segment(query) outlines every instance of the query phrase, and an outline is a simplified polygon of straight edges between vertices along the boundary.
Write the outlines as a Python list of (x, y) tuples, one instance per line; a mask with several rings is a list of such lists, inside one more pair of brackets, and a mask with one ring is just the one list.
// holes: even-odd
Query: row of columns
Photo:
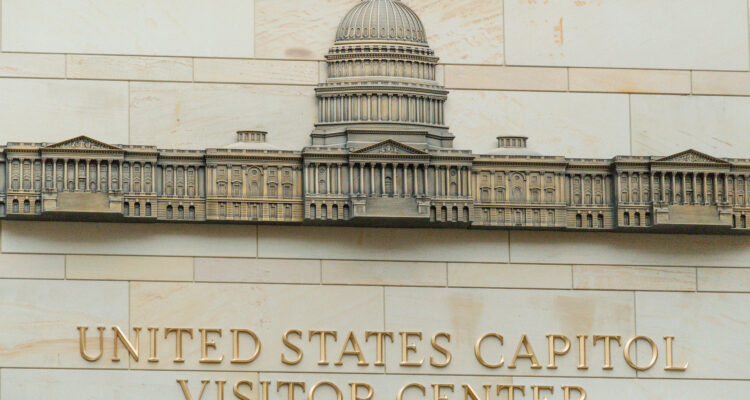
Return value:
[[(654, 172), (650, 174), (632, 173), (626, 173), (620, 177), (625, 178), (627, 185), (623, 188), (628, 193), (630, 197), (628, 202), (632, 203), (632, 192), (638, 190), (640, 202), (646, 202), (652, 199), (646, 198), (642, 176), (648, 174), (648, 181), (651, 197), (654, 201), (678, 204), (703, 204), (703, 205), (718, 204), (729, 200), (729, 174), (711, 173), (705, 172), (701, 173), (673, 172)], [(749, 183), (746, 176), (742, 187), (738, 188), (736, 184), (738, 176), (732, 176), (736, 186), (734, 191), (735, 199), (733, 203), (737, 204), (737, 189), (741, 189), (745, 193), (744, 205), (750, 204), (747, 197)], [(637, 188), (632, 187), (632, 178), (637, 177), (638, 183)], [(710, 178), (712, 185), (712, 194), (708, 196), (708, 184)], [(723, 195), (719, 197), (719, 186), (720, 182), (724, 188)], [(692, 190), (688, 191), (687, 186), (688, 181), (692, 182)], [(658, 176), (658, 198), (656, 194), (657, 184), (655, 180)], [(667, 197), (667, 189), (671, 193), (671, 197)], [(678, 188), (677, 177), (681, 183)], [(701, 183), (699, 188), (698, 181), (699, 176)], [(678, 194), (680, 198), (679, 203), (677, 201)], [(669, 177), (669, 183), (666, 182)]]
[(330, 96), (319, 97), (319, 122), (324, 123), (359, 121), (406, 122), (439, 125), (444, 124), (443, 100), (422, 96), (395, 94), (368, 94), (356, 95), (343, 94)]
[[(399, 196), (424, 196), (429, 194), (439, 196), (453, 196), (450, 192), (451, 180), (450, 174), (454, 169), (457, 173), (455, 180), (457, 187), (456, 196), (462, 197), (471, 196), (471, 186), (469, 182), (471, 172), (469, 167), (436, 166), (431, 168), (428, 164), (402, 163), (378, 163), (368, 162), (356, 163), (347, 165), (348, 193), (356, 195), (375, 194)], [(305, 189), (306, 193), (314, 195), (329, 194), (344, 195), (342, 175), (345, 165), (341, 163), (309, 163), (306, 167), (306, 182)], [(429, 182), (430, 178), (428, 172), (430, 167), (433, 171), (434, 182)], [(391, 188), (387, 188), (386, 181), (390, 170)], [(369, 181), (366, 182), (365, 171), (369, 171)], [(320, 176), (321, 166), (325, 172), (325, 176)], [(321, 189), (321, 177), (326, 187)], [(380, 175), (379, 179), (374, 178), (377, 171)], [(435, 183), (430, 189), (429, 183)], [(358, 178), (355, 183), (355, 173)], [(334, 168), (336, 172), (332, 175)]]
[[(567, 200), (570, 204), (577, 205), (608, 205), (610, 202), (610, 190), (607, 184), (607, 174), (600, 173), (598, 174), (574, 174), (568, 175), (571, 183), (568, 189), (571, 194), (571, 198)], [(573, 183), (577, 178), (580, 183), (580, 192), (577, 192)], [(598, 189), (602, 197), (600, 202), (596, 202), (596, 195)], [(590, 181), (591, 188), (585, 188), (587, 177)], [(586, 196), (587, 192), (591, 194), (591, 200), (587, 201)], [(575, 195), (580, 195), (580, 202), (575, 201)], [(597, 189), (597, 178), (600, 182)]]
[(435, 65), (431, 63), (412, 61), (380, 59), (369, 59), (365, 60), (342, 60), (329, 62), (328, 67), (328, 78), (334, 78), (364, 76), (392, 76), (431, 80), (435, 80)]
[[(564, 202), (562, 187), (564, 186), (565, 176), (561, 173), (554, 173), (553, 183), (552, 186), (546, 186), (544, 182), (546, 173), (539, 173), (540, 182), (538, 187), (532, 188), (530, 182), (528, 175), (521, 173), (523, 177), (525, 201), (531, 202), (531, 194), (532, 190), (536, 189), (540, 190), (540, 202), (546, 202), (544, 198), (544, 194), (547, 189), (554, 189), (554, 195), (553, 202), (560, 203)], [(499, 179), (495, 171), (490, 174), (489, 188), (490, 190), (490, 202), (496, 202), (511, 201), (512, 189), (511, 176), (516, 174), (509, 172), (504, 172)], [(474, 171), (473, 176), (474, 186), (478, 193), (484, 188), (479, 186), (478, 174), (482, 171)], [(505, 199), (500, 199), (497, 193), (500, 188), (505, 189)]]
[[(292, 186), (292, 197), (300, 197), (299, 189), (301, 182), (300, 168), (295, 166), (283, 167), (276, 167), (278, 176), (277, 181), (271, 181), (267, 178), (269, 173), (269, 166), (259, 167), (249, 167), (243, 166), (240, 170), (240, 177), (233, 176), (233, 165), (208, 165), (206, 171), (208, 186), (207, 191), (209, 196), (223, 196), (232, 197), (232, 185), (234, 182), (241, 183), (242, 187), (241, 192), (241, 197), (246, 198), (250, 197), (250, 179), (248, 175), (253, 168), (258, 168), (261, 170), (259, 184), (259, 197), (270, 197), (268, 191), (268, 185), (272, 183), (277, 184), (277, 192), (275, 198), (279, 199), (283, 199), (283, 188), (286, 183)], [(226, 194), (220, 194), (218, 188), (218, 169), (220, 166), (226, 168), (226, 178), (227, 190)], [(292, 178), (291, 182), (283, 182), (281, 175), (283, 172), (284, 168), (291, 168)]]

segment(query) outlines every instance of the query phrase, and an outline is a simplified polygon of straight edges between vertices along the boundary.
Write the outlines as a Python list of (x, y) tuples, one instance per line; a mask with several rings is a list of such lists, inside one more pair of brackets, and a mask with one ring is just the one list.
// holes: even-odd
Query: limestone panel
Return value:
[(84, 256), (68, 255), (66, 259), (66, 279), (99, 280), (134, 280), (157, 281), (193, 281), (193, 259), (186, 257), (149, 257), (127, 256)]
[(455, 230), (399, 229), (295, 227), (259, 226), (259, 257), (315, 258), (326, 259), (361, 260), (463, 262), (508, 262), (507, 232), (499, 231)]
[(591, 67), (734, 70), (748, 70), (748, 37), (747, 4), (746, 0), (729, 0), (709, 5), (703, 0), (683, 0), (676, 9), (672, 0), (616, 0), (612, 1), (584, 0), (559, 2), (527, 1), (506, 1), (505, 51), (507, 64), (520, 65), (577, 66)]
[(570, 91), (598, 92), (639, 93), (662, 93), (689, 94), (691, 90), (691, 71), (685, 71), (619, 69), (571, 68), (570, 73)]
[(697, 96), (635, 95), (631, 98), (632, 116), (633, 155), (663, 155), (670, 154), (690, 148), (721, 157), (746, 157), (750, 139), (747, 133), (750, 129), (750, 98), (737, 97)]
[(44, 0), (3, 0), (2, 5), (2, 43), (4, 51), (103, 54), (156, 55), (214, 57), (253, 57), (254, 2), (250, 0), (198, 0), (187, 2), (176, 0), (137, 0), (128, 2), (75, 0), (55, 4)]
[[(645, 372), (640, 372), (638, 376), (651, 377), (718, 379), (747, 379), (747, 374), (745, 369), (746, 361), (750, 355), (747, 332), (750, 319), (750, 295), (744, 294), (709, 293), (679, 293), (637, 292), (636, 297), (637, 334), (648, 336), (657, 342), (659, 358), (655, 367)], [(674, 366), (681, 367), (688, 363), (688, 369), (684, 372), (665, 371), (666, 361), (666, 346), (662, 336), (675, 336), (673, 360)], [(651, 347), (645, 342), (639, 342), (637, 352), (638, 365), (646, 366), (651, 358)]]
[(489, 64), (504, 64), (503, 46), (503, 0), (460, 0), (447, 2), (440, 0), (406, 0), (405, 2), (419, 15), (424, 24), (430, 45), (444, 63)]
[(656, 290), (675, 291), (696, 291), (696, 268), (664, 267), (639, 267), (617, 266), (573, 266), (573, 280), (575, 289), (636, 290), (652, 291)]
[(108, 143), (127, 143), (128, 133), (128, 88), (126, 82), (110, 82), (76, 81), (41, 79), (0, 79), (0, 118), (0, 141), (4, 143), (8, 141), (28, 141), (33, 133), (34, 140), (54, 142), (85, 134)]
[(146, 399), (186, 399), (178, 380), (185, 380), (192, 399), (198, 399), (203, 385), (202, 380), (210, 380), (205, 390), (205, 395), (199, 398), (206, 400), (219, 400), (217, 381), (226, 381), (224, 388), (224, 398), (235, 398), (232, 394), (234, 385), (241, 381), (248, 381), (253, 383), (254, 392), (249, 391), (247, 385), (241, 385), (242, 393), (253, 400), (257, 400), (258, 374), (250, 372), (235, 373), (227, 372), (200, 373), (196, 372), (168, 372), (64, 370), (12, 369), (3, 369), (0, 384), (0, 396), (4, 399), (41, 399), (45, 398), (68, 399), (109, 399), (113, 400)]
[[(375, 354), (375, 343), (371, 340), (365, 343), (364, 330), (378, 330), (383, 328), (383, 289), (377, 287), (286, 285), (216, 284), (200, 283), (131, 283), (131, 319), (134, 325), (191, 328), (195, 330), (193, 340), (185, 335), (183, 342), (184, 363), (174, 363), (175, 351), (174, 334), (169, 342), (160, 341), (159, 362), (151, 363), (142, 361), (133, 367), (144, 369), (200, 369), (293, 371), (364, 372), (383, 372), (382, 366), (357, 366), (357, 357), (345, 357), (341, 366), (333, 365), (338, 359), (349, 331), (355, 332), (362, 350), (368, 354)], [(257, 359), (250, 364), (229, 363), (233, 354), (231, 329), (249, 329), (255, 332), (263, 345)], [(225, 357), (219, 364), (199, 363), (201, 356), (201, 337), (198, 328), (222, 329), (222, 337), (212, 333), (210, 339), (216, 341), (217, 349), (209, 353), (209, 358)], [(292, 334), (288, 340), (302, 349), (304, 356), (299, 364), (290, 367), (281, 362), (282, 353), (288, 361), (296, 359), (295, 353), (283, 345), (282, 338), (287, 330), (300, 329), (302, 337)], [(310, 337), (310, 330), (338, 330), (337, 340), (327, 337), (327, 365), (320, 365), (320, 346), (318, 337)], [(240, 347), (241, 357), (252, 354), (252, 340), (243, 334)]]
[(71, 253), (85, 255), (139, 255), (162, 256), (191, 256), (254, 257), (256, 253), (255, 243), (256, 231), (255, 226), (225, 225), (196, 225), (81, 223), (4, 221), (2, 225), (2, 247), (5, 252), (20, 253), (43, 253), (60, 254)]
[(402, 262), (383, 262), (322, 260), (322, 283), (327, 284), (350, 284), (373, 285), (406, 286), (447, 286), (446, 263)]
[[(632, 336), (634, 332), (634, 309), (632, 293), (604, 292), (583, 292), (540, 290), (405, 288), (389, 288), (385, 289), (386, 330), (424, 332), (422, 340), (412, 337), (409, 341), (416, 344), (417, 352), (410, 352), (409, 361), (428, 360), (420, 367), (404, 367), (399, 365), (401, 358), (401, 341), (387, 348), (387, 373), (438, 374), (504, 375), (584, 376), (611, 377), (634, 376), (634, 371), (626, 365), (623, 357), (612, 357), (613, 370), (603, 370), (604, 350), (601, 342), (593, 348), (591, 335), (613, 335)], [(557, 359), (558, 369), (532, 369), (530, 359), (517, 359), (515, 370), (509, 367), (513, 361), (514, 351), (525, 334), (541, 366), (550, 363), (547, 354), (547, 336), (551, 334), (560, 334), (572, 339), (575, 345), (570, 353)], [(430, 346), (431, 336), (439, 332), (452, 333), (450, 343), (440, 337), (437, 342), (448, 348), (453, 356), (452, 362), (444, 368), (437, 368), (428, 364), (431, 356), (439, 362), (445, 359)], [(497, 339), (491, 338), (482, 343), (481, 355), (489, 363), (499, 363), (501, 354), (505, 362), (501, 368), (482, 367), (474, 355), (474, 345), (485, 334), (494, 332), (503, 336), (504, 342), (501, 347)], [(589, 335), (587, 347), (590, 367), (587, 371), (577, 369), (579, 361), (576, 335)]]
[(53, 279), (65, 279), (65, 258), (61, 256), (31, 255), (5, 254), (0, 254), (0, 278)]
[(0, 77), (18, 77), (41, 78), (65, 78), (65, 56), (57, 54), (29, 54), (7, 53), (0, 53)]
[(745, 96), (750, 95), (750, 73), (746, 72), (705, 71), (692, 71), (692, 89), (694, 94), (715, 95), (734, 95)]
[(234, 143), (237, 130), (265, 130), (269, 132), (267, 142), (285, 149), (298, 150), (309, 144), (309, 138), (317, 113), (313, 87), (260, 85), (153, 83), (137, 82), (131, 84), (131, 143), (155, 145), (166, 148), (183, 148), (202, 149), (208, 147), (221, 147)]
[(548, 155), (564, 155), (570, 157), (594, 157), (607, 158), (629, 152), (630, 144), (628, 102), (627, 95), (526, 92), (470, 91), (453, 90), (447, 103), (446, 118), (451, 130), (456, 136), (454, 147), (484, 153), (497, 147), (496, 136), (520, 135), (529, 137), (529, 148)]
[(318, 62), (312, 61), (276, 60), (249, 60), (227, 59), (195, 59), (195, 80), (201, 82), (255, 83), (272, 84), (313, 85), (318, 84), (319, 74), (319, 67)]
[(750, 252), (746, 245), (746, 238), (734, 236), (674, 235), (595, 233), (524, 232), (513, 232), (511, 236), (512, 262), (554, 264), (564, 263), (601, 265), (706, 266), (744, 267)]
[(67, 78), (94, 79), (127, 80), (162, 81), (193, 81), (193, 61), (189, 58), (165, 57), (106, 56), (86, 55), (67, 55)]
[(750, 269), (720, 268), (699, 268), (697, 272), (698, 284), (698, 291), (734, 292), (750, 292)]
[(195, 280), (207, 282), (239, 282), (262, 283), (318, 284), (321, 280), (320, 260), (263, 259), (237, 259), (215, 258), (195, 258)]
[(564, 289), (572, 289), (572, 280), (571, 265), (537, 265), (515, 264), (469, 264), (449, 263), (448, 268), (448, 280), (449, 286), (457, 287), (512, 288)]
[[(96, 326), (119, 326), (126, 330), (128, 326), (128, 288), (126, 283), (108, 282), (88, 282), (29, 280), (0, 280), (0, 314), (2, 318), (3, 328), (0, 332), (0, 367), (79, 368), (128, 368), (128, 361), (112, 363), (112, 331), (108, 330), (104, 336), (104, 355), (97, 365), (86, 362), (79, 353), (79, 338), (78, 325), (91, 327), (87, 335), (91, 356), (98, 355), (98, 338)], [(7, 378), (3, 370), (3, 379)]]
[[(419, 15), (425, 25), (430, 45), (445, 63), (503, 64), (503, 31), (502, 0), (463, 0), (446, 3), (438, 0), (413, 0), (405, 2)], [(293, 2), (269, 0), (256, 0), (256, 58), (321, 59), (333, 43), (339, 22), (356, 3), (348, 0), (301, 0)]]
[(446, 85), (448, 89), (519, 90), (562, 91), (568, 91), (568, 71), (564, 68), (511, 67), (493, 66), (445, 65)]

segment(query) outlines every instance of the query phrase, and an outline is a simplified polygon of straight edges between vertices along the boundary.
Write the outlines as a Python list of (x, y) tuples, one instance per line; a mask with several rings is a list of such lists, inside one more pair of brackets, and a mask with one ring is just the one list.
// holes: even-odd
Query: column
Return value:
[(714, 189), (713, 191), (714, 203), (718, 205), (718, 178), (716, 173), (714, 173), (713, 176), (713, 183)]
[(349, 163), (347, 168), (349, 185), (348, 187), (348, 191), (350, 195), (355, 193), (355, 191), (353, 187), (353, 168), (354, 164), (353, 163)]
[(342, 193), (342, 164), (337, 164), (337, 176), (338, 174), (337, 183), (337, 194), (341, 195)]
[(358, 163), (358, 169), (360, 180), (359, 178), (358, 190), (358, 194), (363, 195), (364, 193), (365, 186), (364, 177), (364, 163)]
[(370, 177), (370, 196), (373, 196), (375, 193), (375, 189), (374, 174), (375, 168), (374, 163), (370, 163), (370, 168), (371, 172)]
[(694, 171), (692, 174), (692, 192), (693, 192), (691, 200), (692, 204), (696, 204), (697, 202), (697, 183), (696, 174)]
[(386, 194), (385, 191), (385, 178), (386, 164), (384, 163), (380, 163), (381, 173), (381, 178), (380, 195), (382, 196)]
[[(458, 173), (457, 172), (458, 178), (458, 190), (457, 194), (458, 196), (462, 196), (463, 190), (463, 167), (457, 167)], [(494, 187), (493, 190), (494, 192)]]
[[(318, 173), (319, 173), (317, 164), (311, 164), (313, 167), (313, 193), (315, 194), (319, 194), (319, 190), (318, 179), (319, 181)], [(264, 189), (265, 187), (265, 177), (264, 179)]]
[(721, 200), (724, 202), (728, 202), (729, 196), (729, 189), (728, 174), (725, 173), (724, 176), (724, 198)]
[(434, 169), (435, 171), (435, 196), (438, 196), (440, 192), (439, 189), (440, 188), (439, 183), (439, 177), (440, 173), (438, 165), (437, 167), (436, 165)]

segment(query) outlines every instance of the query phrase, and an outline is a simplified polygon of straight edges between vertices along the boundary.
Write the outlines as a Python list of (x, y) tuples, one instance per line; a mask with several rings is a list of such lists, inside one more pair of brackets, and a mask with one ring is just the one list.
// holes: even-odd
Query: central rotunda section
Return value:
[(448, 93), (436, 79), (437, 58), (427, 42), (424, 26), (415, 12), (398, 0), (362, 0), (344, 17), (337, 31), (335, 43), (327, 55), (327, 81), (316, 89), (319, 110), (318, 121), (312, 134), (312, 146), (330, 146), (357, 149), (390, 139), (422, 150), (451, 148), (453, 139), (444, 120), (444, 106)]

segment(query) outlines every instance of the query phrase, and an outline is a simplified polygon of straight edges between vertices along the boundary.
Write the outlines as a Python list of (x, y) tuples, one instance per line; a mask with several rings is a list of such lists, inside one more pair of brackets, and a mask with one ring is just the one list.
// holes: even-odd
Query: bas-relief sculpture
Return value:
[(427, 44), (424, 27), (414, 12), (398, 0), (363, 0), (345, 16), (338, 29), (335, 42), (327, 55), (328, 79), (316, 89), (319, 112), (309, 146), (298, 152), (279, 150), (266, 143), (266, 132), (240, 131), (235, 145), (202, 151), (162, 150), (149, 146), (111, 145), (83, 136), (58, 143), (8, 143), (0, 157), (0, 217), (9, 218), (194, 222), (224, 222), (314, 224), (352, 224), (374, 226), (468, 226), (488, 228), (707, 232), (748, 232), (750, 160), (720, 159), (691, 150), (668, 157), (619, 156), (612, 159), (570, 159), (560, 156), (543, 156), (527, 149), (525, 136), (500, 136), (496, 151), (479, 155), (451, 148), (454, 136), (444, 122), (444, 104), (449, 93), (436, 80), (437, 57)]

